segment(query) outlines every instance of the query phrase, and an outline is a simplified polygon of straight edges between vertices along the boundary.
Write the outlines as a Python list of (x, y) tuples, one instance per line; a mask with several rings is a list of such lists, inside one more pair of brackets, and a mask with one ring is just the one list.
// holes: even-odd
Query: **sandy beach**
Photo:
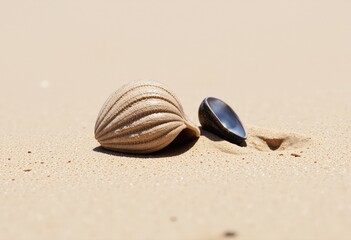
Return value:
[[(351, 234), (351, 17), (351, 3), (346, 1), (183, 1), (65, 1), (4, 1), (0, 2), (0, 232), (0, 239), (166, 239), (174, 240), (267, 239), (349, 239)], [(109, 95), (124, 84), (137, 79), (153, 80), (165, 84), (177, 95), (189, 119), (199, 126), (198, 108), (204, 97), (211, 96), (224, 100), (237, 112), (248, 131), (247, 147), (239, 147), (203, 130), (200, 138), (181, 146), (172, 146), (152, 155), (134, 155), (104, 151), (94, 137), (94, 125), (101, 107)]]

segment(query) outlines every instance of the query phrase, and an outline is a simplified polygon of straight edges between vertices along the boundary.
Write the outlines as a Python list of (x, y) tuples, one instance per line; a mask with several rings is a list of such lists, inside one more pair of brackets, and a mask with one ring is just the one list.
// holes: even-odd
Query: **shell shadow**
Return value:
[[(201, 127), (200, 126), (201, 136), (203, 136), (207, 138), (212, 141), (216, 142), (220, 142), (224, 141), (229, 142), (216, 135), (210, 132), (205, 130)], [(247, 145), (246, 141), (244, 141), (239, 144), (241, 145), (233, 143), (231, 143), (237, 145), (241, 147), (247, 147)]]
[(115, 156), (134, 158), (140, 158), (144, 159), (153, 158), (157, 158), (174, 157), (182, 154), (186, 152), (192, 148), (198, 140), (198, 138), (191, 139), (187, 139), (187, 133), (182, 133), (179, 134), (179, 135), (173, 142), (163, 149), (159, 151), (153, 153), (145, 154), (134, 154), (117, 152), (110, 150), (108, 150), (100, 146), (93, 148), (93, 151), (110, 155)]

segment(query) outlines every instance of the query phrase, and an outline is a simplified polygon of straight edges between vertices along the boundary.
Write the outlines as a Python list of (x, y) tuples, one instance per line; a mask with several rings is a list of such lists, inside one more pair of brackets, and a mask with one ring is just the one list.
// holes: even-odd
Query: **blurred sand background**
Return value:
[[(0, 239), (274, 239), (349, 239), (351, 222), (351, 5), (350, 1), (211, 1), (134, 1), (2, 1), (0, 8)], [(105, 99), (123, 84), (136, 79), (148, 79), (163, 82), (177, 94), (189, 118), (198, 124), (197, 109), (204, 96), (214, 96), (222, 99), (233, 107), (249, 130), (248, 147), (244, 149), (219, 139), (206, 132), (196, 142), (179, 149), (172, 148), (160, 153), (145, 157), (119, 154), (112, 155), (99, 151), (93, 133), (96, 117)], [(269, 148), (278, 141), (281, 147), (274, 151)]]

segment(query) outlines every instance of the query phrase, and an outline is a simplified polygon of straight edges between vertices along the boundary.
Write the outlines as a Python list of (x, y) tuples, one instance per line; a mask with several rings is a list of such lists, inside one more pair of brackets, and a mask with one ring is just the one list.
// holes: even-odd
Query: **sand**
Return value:
[[(254, 239), (349, 239), (351, 222), (351, 27), (350, 3), (345, 1), (83, 1), (4, 1), (0, 3), (0, 165), (0, 239), (7, 239)], [(198, 125), (197, 108), (205, 96), (219, 97), (233, 107), (248, 130), (249, 137), (246, 148), (238, 147), (204, 131), (199, 139), (181, 147), (171, 147), (160, 153), (146, 156), (118, 154), (112, 154), (101, 149), (93, 134), (95, 121), (102, 104), (109, 95), (123, 84), (136, 79), (149, 79), (164, 83), (177, 94), (189, 118)]]

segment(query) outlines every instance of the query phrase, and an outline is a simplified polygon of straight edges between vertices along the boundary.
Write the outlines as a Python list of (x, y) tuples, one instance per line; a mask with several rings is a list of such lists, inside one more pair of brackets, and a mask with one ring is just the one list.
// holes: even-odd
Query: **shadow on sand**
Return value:
[(94, 148), (93, 151), (110, 155), (115, 156), (120, 156), (134, 158), (155, 158), (172, 157), (177, 156), (186, 152), (194, 146), (198, 139), (199, 138), (192, 139), (188, 139), (181, 133), (172, 143), (165, 148), (161, 150), (154, 153), (146, 154), (137, 154), (121, 153), (109, 150), (106, 149), (100, 146)]
[[(117, 152), (110, 150), (108, 150), (100, 146), (94, 148), (93, 151), (110, 155), (115, 156), (120, 156), (134, 158), (155, 158), (172, 157), (177, 156), (186, 152), (192, 148), (198, 140), (198, 138), (192, 139), (188, 139), (185, 133), (181, 133), (172, 143), (165, 148), (161, 150), (154, 153), (146, 154), (137, 154), (123, 153)], [(204, 137), (212, 141), (216, 142), (225, 141), (225, 140), (205, 130), (200, 127), (201, 133), (201, 137)], [(239, 146), (243, 147), (247, 146), (246, 142), (242, 142)]]
[[(201, 132), (201, 136), (203, 136), (212, 141), (216, 142), (227, 141), (210, 132), (205, 130), (201, 127), (200, 128)], [(232, 143), (235, 144), (241, 147), (247, 147), (247, 145), (246, 141), (244, 141), (240, 143)]]

